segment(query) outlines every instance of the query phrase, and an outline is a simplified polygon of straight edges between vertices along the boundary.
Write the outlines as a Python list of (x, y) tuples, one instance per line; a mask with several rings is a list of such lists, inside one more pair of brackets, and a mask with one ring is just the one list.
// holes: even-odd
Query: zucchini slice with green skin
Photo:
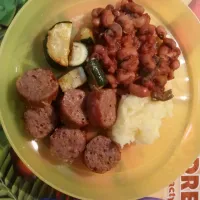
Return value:
[(74, 89), (81, 86), (82, 85), (87, 81), (87, 78), (83, 68), (81, 67), (79, 67), (69, 72), (60, 78), (59, 78), (58, 82), (62, 91), (65, 92), (69, 89)]
[(44, 45), (45, 55), (49, 64), (53, 67), (60, 67), (64, 68), (68, 67), (69, 63), (70, 46), (71, 40), (72, 26), (72, 22), (68, 21), (63, 21), (65, 22), (60, 22), (56, 24), (49, 30), (45, 40), (44, 43)]
[(69, 65), (75, 67), (75, 66), (79, 66), (85, 62), (88, 56), (88, 52), (87, 47), (83, 44), (79, 42), (73, 42), (71, 53), (69, 57)]
[(80, 41), (86, 45), (89, 46), (87, 45), (92, 45), (96, 42), (94, 42), (94, 38), (92, 30), (88, 28), (82, 28), (80, 32)]
[(107, 83), (107, 80), (103, 70), (102, 69), (102, 68), (98, 60), (96, 59), (91, 59), (91, 61), (90, 59), (85, 67), (85, 69), (88, 75), (88, 79), (89, 85), (91, 89), (99, 89), (103, 88)]

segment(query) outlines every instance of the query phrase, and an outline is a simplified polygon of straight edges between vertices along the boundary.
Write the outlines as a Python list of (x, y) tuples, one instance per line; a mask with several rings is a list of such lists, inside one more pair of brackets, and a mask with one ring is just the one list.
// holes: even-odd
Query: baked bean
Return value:
[(113, 44), (112, 46), (107, 47), (108, 56), (112, 58), (112, 57), (116, 57), (117, 52), (118, 50), (118, 46), (115, 44), (117, 43)]
[(159, 86), (164, 87), (167, 82), (167, 80), (168, 80), (166, 76), (162, 75), (158, 75), (160, 76), (156, 76), (154, 79), (155, 84)]
[(110, 47), (116, 46), (116, 42), (120, 40), (121, 40), (122, 34), (122, 28), (119, 24), (115, 23), (113, 23), (110, 27), (109, 25), (109, 30), (108, 28), (104, 35), (105, 40)]
[(137, 13), (141, 15), (143, 14), (145, 10), (144, 9), (143, 7), (133, 2), (130, 2), (124, 5), (124, 9), (129, 11), (133, 13)]
[(143, 79), (142, 84), (142, 85), (150, 90), (152, 90), (153, 89), (155, 84), (152, 82), (154, 81), (148, 80), (147, 81)]
[(138, 51), (139, 47), (140, 49), (141, 43), (137, 37), (134, 37), (133, 40), (133, 45)]
[(136, 48), (132, 47), (127, 47), (123, 48), (117, 52), (117, 57), (119, 61), (123, 61), (126, 60), (126, 59), (131, 57), (132, 56), (138, 56), (138, 53)]
[(147, 35), (139, 35), (138, 38), (141, 43), (144, 43), (147, 39)]
[(109, 25), (109, 29), (113, 32), (114, 36), (114, 38), (119, 39), (121, 39), (123, 32), (122, 27), (117, 23), (113, 23), (110, 27)]
[(150, 91), (148, 90), (149, 89), (140, 85), (137, 85), (132, 83), (132, 84), (129, 85), (129, 92), (134, 95), (142, 98), (150, 96)]
[(163, 41), (163, 43), (172, 49), (176, 49), (176, 43), (173, 39), (169, 38), (164, 38)]
[(157, 74), (160, 75), (168, 75), (171, 70), (169, 66), (164, 66), (166, 67), (159, 67), (157, 70)]
[(160, 60), (159, 64), (159, 68), (157, 68), (157, 74), (160, 75), (168, 75), (171, 70), (169, 66), (169, 62), (165, 60), (161, 59), (163, 60)]
[(139, 29), (139, 35), (148, 35), (146, 34), (153, 35), (155, 33), (155, 29), (156, 29), (154, 25), (149, 24), (145, 24), (144, 26)]
[(164, 67), (168, 66), (169, 68), (170, 62), (170, 61), (168, 57), (164, 58), (166, 57), (160, 57), (159, 64), (160, 67)]
[(142, 15), (142, 16), (137, 18), (133, 18), (133, 24), (136, 28), (140, 28), (145, 25), (147, 20), (146, 16)]
[(101, 15), (101, 22), (103, 26), (107, 28), (108, 27), (113, 24), (115, 17), (113, 14), (111, 10), (104, 10)]
[(143, 66), (149, 71), (151, 71), (155, 69), (156, 65), (155, 61), (152, 56), (151, 54), (141, 54), (140, 56), (140, 60)]
[(164, 27), (160, 25), (160, 27), (159, 25), (156, 29), (156, 32), (158, 36), (160, 39), (164, 39), (166, 37), (167, 33), (167, 32)]
[(124, 33), (128, 34), (133, 32), (134, 30), (133, 22), (131, 18), (129, 17), (131, 16), (125, 15), (123, 12), (116, 20), (116, 22), (120, 24), (122, 26), (123, 30)]
[(104, 33), (104, 38), (106, 42), (109, 47), (110, 49), (110, 47), (114, 47), (116, 43), (117, 42), (113, 32), (109, 29)]
[(107, 52), (106, 51), (105, 47), (99, 44), (98, 44), (94, 46), (94, 53), (101, 54), (99, 55), (103, 55)]
[(113, 74), (116, 71), (117, 67), (117, 62), (116, 64), (115, 60), (111, 60), (109, 56), (108, 55), (107, 49), (103, 48), (105, 47), (101, 45), (95, 45), (93, 53), (91, 56), (91, 58), (96, 58), (102, 61), (103, 63), (104, 68), (108, 71), (108, 72)]
[(133, 37), (130, 33), (129, 35), (126, 35), (122, 37), (121, 41), (122, 47), (132, 47), (133, 45)]
[(165, 45), (161, 45), (159, 49), (158, 50), (158, 54), (159, 56), (164, 55), (168, 55), (170, 51), (169, 47)]
[(133, 56), (131, 57), (127, 60), (123, 61), (120, 65), (121, 68), (127, 71), (132, 72), (136, 72), (138, 70), (139, 60), (137, 56)]
[(114, 6), (110, 4), (108, 4), (105, 9), (113, 11), (114, 10)]
[(107, 74), (106, 77), (108, 81), (112, 88), (117, 88), (118, 84), (118, 82), (114, 75), (110, 74)]
[(133, 72), (129, 72), (125, 70), (121, 69), (120, 68), (117, 72), (117, 78), (118, 82), (124, 85), (128, 85), (132, 83), (135, 79), (135, 73)]
[(175, 60), (171, 63), (170, 67), (173, 71), (178, 69), (180, 67), (180, 63), (178, 59)]
[(156, 48), (156, 44), (152, 44), (148, 42), (145, 42), (145, 43), (141, 45), (140, 50), (139, 50), (141, 54), (151, 54), (152, 56), (156, 54), (157, 50)]
[(101, 13), (104, 9), (102, 8), (95, 8), (97, 9), (93, 9), (91, 14), (93, 18), (95, 18), (99, 17)]
[(142, 15), (146, 17), (146, 25), (150, 24), (151, 19), (149, 15), (146, 13)]
[(93, 18), (92, 21), (92, 25), (95, 27), (99, 27), (100, 25), (100, 18), (96, 17), (98, 18)]
[(115, 9), (112, 11), (112, 12), (115, 17), (121, 16), (119, 15), (121, 14), (119, 10)]
[(122, 0), (120, 4), (120, 7), (122, 7), (128, 3), (129, 3), (129, 0)]
[(171, 70), (168, 75), (168, 80), (170, 80), (174, 79), (174, 72)]
[(176, 54), (175, 58), (178, 58), (181, 54), (181, 50), (177, 47), (173, 50), (177, 53)]

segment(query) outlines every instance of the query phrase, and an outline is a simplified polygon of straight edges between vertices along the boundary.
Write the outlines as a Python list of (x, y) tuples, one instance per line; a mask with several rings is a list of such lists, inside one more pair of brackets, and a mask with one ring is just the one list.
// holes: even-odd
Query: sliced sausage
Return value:
[(20, 95), (24, 101), (28, 104), (32, 106), (41, 107), (45, 105), (46, 104), (51, 104), (52, 101), (56, 99), (58, 93), (59, 87), (58, 83), (54, 75), (50, 70), (38, 68), (39, 69), (35, 69), (27, 71), (24, 75), (17, 80), (16, 84), (17, 90)]
[(50, 105), (48, 105), (42, 108), (31, 108), (25, 111), (24, 115), (25, 127), (26, 131), (32, 136), (35, 138), (40, 139), (45, 137), (51, 133), (53, 132), (56, 127), (57, 123), (57, 118), (54, 110), (52, 106)]
[(112, 126), (115, 123), (116, 119), (116, 104), (117, 100), (116, 98), (116, 94), (115, 90), (109, 89), (105, 89), (107, 90), (101, 90), (93, 91), (88, 95), (87, 102), (87, 110), (89, 121), (93, 126), (103, 128), (108, 128)]
[(94, 172), (99, 173), (104, 173), (110, 170), (118, 164), (118, 163), (121, 159), (121, 153), (119, 148), (117, 144), (116, 144), (110, 139), (104, 136), (98, 136), (93, 139), (87, 144), (86, 149), (84, 153), (84, 161), (87, 167)]
[(86, 141), (85, 134), (84, 132), (78, 129), (69, 129), (65, 127), (60, 127), (62, 128), (57, 128), (50, 138), (50, 150), (52, 154), (53, 155), (62, 160), (66, 162), (71, 163), (84, 151), (86, 145)]
[(85, 99), (86, 95), (84, 91), (77, 89), (73, 89), (65, 92), (60, 104), (60, 113), (61, 121), (67, 125), (71, 127), (83, 127), (87, 125), (88, 123), (88, 121), (85, 112)]

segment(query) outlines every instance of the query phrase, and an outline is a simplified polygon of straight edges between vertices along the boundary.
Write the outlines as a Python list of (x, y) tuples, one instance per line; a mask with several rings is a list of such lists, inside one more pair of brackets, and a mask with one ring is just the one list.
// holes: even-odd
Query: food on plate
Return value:
[(89, 45), (93, 45), (95, 41), (94, 42), (94, 38), (92, 30), (88, 28), (82, 28), (80, 32), (80, 41), (84, 44)]
[(167, 32), (163, 26), (154, 26), (149, 15), (145, 11), (143, 7), (130, 0), (124, 0), (117, 6), (108, 5), (104, 8), (94, 8), (91, 13), (91, 20), (92, 28), (83, 27), (75, 37), (72, 35), (73, 29), (72, 22), (68, 21), (57, 23), (49, 30), (44, 42), (44, 49), (46, 58), (50, 65), (64, 70), (57, 80), (52, 71), (45, 69), (35, 69), (27, 71), (16, 82), (17, 91), (25, 102), (27, 107), (23, 117), (26, 131), (36, 139), (40, 139), (50, 136), (50, 151), (56, 157), (70, 164), (82, 154), (85, 165), (92, 171), (98, 173), (105, 173), (117, 165), (121, 158), (121, 150), (125, 145), (133, 143), (151, 144), (160, 136), (159, 131), (164, 117), (172, 116), (173, 106), (172, 99), (174, 95), (171, 88), (167, 90), (167, 83), (174, 78), (174, 71), (180, 67), (179, 56), (181, 52), (176, 42), (168, 36)]
[(171, 89), (168, 90), (163, 93), (164, 92), (154, 92), (152, 95), (152, 100), (159, 101), (157, 100), (162, 101), (166, 101), (172, 99), (174, 96)]
[(90, 59), (87, 63), (86, 67), (85, 68), (86, 71), (88, 75), (88, 79), (89, 85), (92, 89), (100, 89), (107, 85), (107, 80), (105, 75), (100, 64), (98, 60), (94, 59)]
[(57, 125), (57, 117), (54, 109), (51, 105), (47, 105), (42, 108), (29, 108), (25, 111), (24, 116), (24, 120), (25, 128), (28, 133), (35, 138), (40, 139), (45, 137), (54, 131)]
[(63, 68), (68, 67), (69, 63), (68, 56), (69, 58), (70, 50), (71, 37), (72, 29), (72, 22), (68, 21), (63, 21), (65, 22), (60, 22), (56, 24), (49, 30), (45, 41), (44, 44), (45, 53), (47, 60), (51, 66), (55, 67), (59, 67)]
[(61, 100), (60, 107), (60, 113), (61, 121), (67, 125), (69, 126), (78, 127), (83, 127), (89, 124), (88, 123), (88, 122), (86, 114), (86, 94), (84, 91), (77, 89), (73, 89), (71, 90), (67, 90)]
[(181, 52), (174, 40), (168, 37), (167, 32), (163, 26), (156, 27), (150, 23), (151, 19), (149, 15), (145, 12), (144, 8), (133, 1), (123, 0), (120, 6), (115, 6), (109, 5), (104, 8), (94, 8), (91, 14), (92, 16), (93, 34), (94, 32), (95, 43), (91, 57), (96, 59), (103, 64), (103, 68), (111, 88), (123, 88), (126, 94), (132, 94), (139, 97), (150, 97), (152, 94), (154, 101), (158, 95), (164, 97), (162, 98), (156, 99), (164, 101), (174, 96), (172, 94), (165, 99), (165, 86), (169, 80), (174, 79), (174, 71), (181, 67), (178, 58)]
[(83, 68), (82, 67), (78, 67), (78, 68), (72, 70), (61, 77), (60, 77), (58, 81), (61, 89), (62, 89), (63, 92), (67, 91), (69, 89), (73, 89), (77, 88), (81, 86), (85, 83), (87, 82), (87, 77), (85, 72)]
[(87, 48), (83, 43), (77, 42), (73, 42), (72, 47), (72, 48), (69, 58), (69, 65), (72, 66), (78, 66), (84, 63), (86, 60), (88, 56), (88, 52)]
[(109, 128), (113, 126), (116, 120), (116, 102), (117, 104), (116, 92), (112, 89), (107, 89), (105, 90), (96, 90), (89, 93), (87, 99), (87, 112), (89, 121), (93, 126), (103, 128)]
[(112, 136), (113, 141), (117, 142), (123, 148), (125, 144), (130, 144), (134, 142), (145, 144), (152, 144), (156, 139), (160, 137), (159, 131), (162, 121), (162, 119), (168, 116), (172, 117), (173, 108), (173, 104), (171, 100), (163, 102), (162, 101), (156, 102), (152, 101), (149, 97), (144, 98), (140, 98), (135, 96), (127, 95), (122, 97), (119, 104), (117, 116), (117, 120), (112, 129)]
[(42, 69), (38, 68), (36, 69), (30, 70), (25, 73), (17, 80), (16, 85), (17, 90), (22, 99), (29, 105), (32, 106), (43, 106), (47, 104), (51, 104), (53, 100), (55, 100), (57, 96), (59, 88), (59, 84), (54, 75), (49, 69)]
[(84, 161), (87, 167), (91, 170), (97, 173), (104, 173), (110, 170), (118, 164), (118, 163), (121, 159), (121, 154), (120, 149), (116, 143), (115, 143), (110, 139), (104, 136), (98, 136), (93, 139), (87, 144), (86, 149), (84, 153)]
[(60, 127), (62, 128), (57, 128), (54, 133), (50, 136), (50, 152), (58, 158), (69, 163), (71, 163), (84, 151), (86, 144), (86, 140), (85, 133), (82, 131), (78, 129), (69, 129), (65, 127)]

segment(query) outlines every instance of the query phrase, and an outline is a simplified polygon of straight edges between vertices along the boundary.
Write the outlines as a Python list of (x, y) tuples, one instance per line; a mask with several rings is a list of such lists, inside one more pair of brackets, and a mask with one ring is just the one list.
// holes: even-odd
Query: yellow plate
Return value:
[(200, 27), (196, 18), (180, 0), (155, 0), (151, 1), (147, 0), (138, 0), (137, 2), (143, 5), (151, 15), (155, 24), (164, 24), (177, 40), (183, 53), (181, 60), (181, 67), (176, 73), (176, 78), (172, 83), (175, 96), (174, 101), (174, 116), (163, 121), (161, 129), (161, 137), (152, 145), (136, 145), (122, 151), (122, 160), (118, 166), (110, 172), (103, 175), (99, 175), (88, 171), (81, 163), (76, 163), (72, 166), (64, 165), (58, 162), (51, 157), (47, 147), (44, 143), (33, 141), (24, 134), (22, 115), (23, 105), (19, 100), (16, 93), (15, 84), (16, 78), (25, 71), (31, 68), (47, 65), (43, 52), (42, 42), (48, 29), (56, 22), (69, 19), (73, 21), (77, 28), (87, 24), (88, 20), (88, 14), (94, 7), (104, 6), (109, 3), (113, 3), (116, 1), (100, 0), (86, 0), (82, 1), (78, 0), (31, 0), (22, 10), (13, 22), (2, 44), (0, 55), (0, 64), (1, 68), (0, 79), (0, 112), (2, 124), (8, 138), (12, 146), (19, 156), (36, 175), (51, 186), (63, 192), (76, 197), (84, 199), (113, 199), (118, 200), (135, 199), (152, 193), (162, 188), (179, 176), (193, 161), (197, 157), (200, 150), (200, 106), (198, 106), (200, 98), (200, 61), (199, 57), (200, 47)]

